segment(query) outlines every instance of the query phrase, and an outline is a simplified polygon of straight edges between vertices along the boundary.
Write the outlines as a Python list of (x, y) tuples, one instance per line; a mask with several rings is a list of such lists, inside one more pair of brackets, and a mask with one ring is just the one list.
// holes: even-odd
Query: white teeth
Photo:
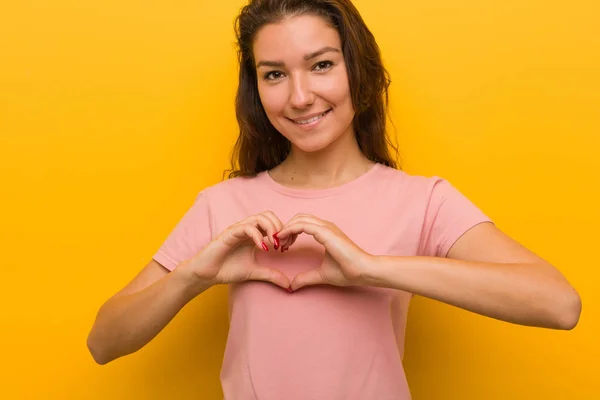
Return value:
[(299, 124), (308, 124), (313, 122), (323, 117), (327, 112), (326, 110), (326, 112), (306, 120), (296, 121), (295, 122)]

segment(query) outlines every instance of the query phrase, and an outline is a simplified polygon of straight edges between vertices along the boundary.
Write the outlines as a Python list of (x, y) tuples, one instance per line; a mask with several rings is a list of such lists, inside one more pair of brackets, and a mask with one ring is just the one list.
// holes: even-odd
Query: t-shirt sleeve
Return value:
[(457, 189), (447, 181), (434, 176), (429, 194), (429, 200), (425, 216), (421, 246), (423, 254), (427, 256), (446, 257), (449, 250), (458, 239), (471, 228), (483, 222), (492, 222), (490, 218), (486, 215)]
[(165, 267), (170, 271), (174, 270), (180, 263), (191, 258), (195, 255), (208, 243), (212, 240), (212, 218), (208, 196), (206, 189), (198, 194), (193, 204), (179, 221), (155, 254), (152, 258)]

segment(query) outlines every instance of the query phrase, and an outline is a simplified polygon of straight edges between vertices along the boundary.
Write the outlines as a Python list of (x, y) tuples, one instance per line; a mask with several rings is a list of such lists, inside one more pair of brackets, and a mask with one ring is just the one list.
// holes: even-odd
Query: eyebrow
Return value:
[[(309, 61), (324, 54), (328, 52), (333, 52), (342, 53), (339, 49), (333, 47), (327, 46), (313, 52), (305, 55), (304, 58), (305, 61)], [(257, 63), (256, 67), (257, 69), (262, 66), (275, 67), (284, 67), (285, 65), (283, 61), (268, 61), (262, 60)]]

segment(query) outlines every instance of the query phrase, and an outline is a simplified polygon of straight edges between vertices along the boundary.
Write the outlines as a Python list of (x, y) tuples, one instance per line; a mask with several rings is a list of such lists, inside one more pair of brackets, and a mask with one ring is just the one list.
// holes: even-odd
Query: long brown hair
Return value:
[(251, 0), (241, 10), (235, 21), (235, 31), (238, 45), (239, 79), (235, 105), (240, 132), (231, 154), (231, 166), (229, 178), (241, 176), (253, 176), (260, 172), (271, 169), (283, 162), (290, 152), (291, 143), (275, 129), (268, 119), (260, 100), (252, 44), (257, 31), (266, 24), (277, 22), (286, 17), (309, 14), (322, 17), (331, 26), (337, 30), (341, 38), (342, 50), (347, 70), (352, 101), (355, 112), (353, 127), (360, 149), (369, 160), (395, 168), (400, 168), (390, 155), (389, 146), (393, 148), (398, 157), (398, 149), (389, 139), (386, 133), (386, 127), (388, 104), (388, 88), (391, 81), (382, 61), (379, 48), (374, 37), (364, 22), (358, 11), (350, 0)]

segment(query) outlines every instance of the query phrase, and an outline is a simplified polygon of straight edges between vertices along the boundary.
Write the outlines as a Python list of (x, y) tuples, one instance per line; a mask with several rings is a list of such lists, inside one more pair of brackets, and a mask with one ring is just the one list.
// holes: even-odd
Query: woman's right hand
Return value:
[(253, 215), (229, 227), (222, 232), (195, 256), (185, 262), (184, 268), (191, 272), (192, 279), (198, 279), (201, 286), (212, 286), (218, 284), (226, 284), (254, 280), (270, 282), (285, 289), (290, 288), (290, 281), (281, 271), (256, 264), (255, 251), (269, 251), (264, 239), (266, 235), (276, 249), (290, 246), (292, 241), (288, 238), (280, 243), (273, 235), (282, 229), (283, 225), (277, 216), (272, 211), (268, 211)]

